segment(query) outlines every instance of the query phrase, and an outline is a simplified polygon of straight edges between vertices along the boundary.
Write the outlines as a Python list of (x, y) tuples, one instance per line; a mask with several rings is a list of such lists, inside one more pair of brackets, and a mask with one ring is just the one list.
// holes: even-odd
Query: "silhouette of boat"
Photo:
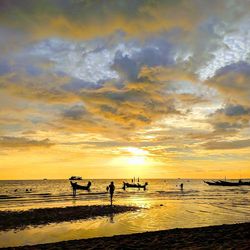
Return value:
[(218, 185), (220, 183), (217, 181), (205, 181), (203, 182), (209, 185)]
[(71, 181), (70, 180), (71, 185), (74, 190), (90, 190), (91, 183), (90, 180), (86, 186), (80, 185), (75, 182), (75, 183)]
[(146, 190), (146, 186), (148, 185), (148, 181), (147, 183), (146, 181), (144, 185), (137, 183), (139, 184), (136, 184), (132, 183), (134, 184), (123, 182), (123, 189), (126, 190), (126, 188), (139, 188), (137, 189), (144, 188), (142, 189)]
[(220, 180), (218, 181), (204, 181), (205, 183), (209, 185), (222, 186), (240, 186), (249, 185), (250, 187), (250, 182), (245, 182), (240, 180), (237, 182), (232, 182)]
[(82, 180), (82, 177), (80, 176), (72, 176), (68, 179), (71, 180)]

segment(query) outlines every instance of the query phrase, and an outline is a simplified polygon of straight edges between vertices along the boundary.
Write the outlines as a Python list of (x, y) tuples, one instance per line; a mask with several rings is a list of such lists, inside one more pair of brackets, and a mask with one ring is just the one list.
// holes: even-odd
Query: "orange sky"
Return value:
[(137, 1), (61, 1), (12, 1), (2, 0), (0, 6), (0, 51), (0, 179), (67, 178), (72, 175), (79, 175), (85, 178), (130, 178), (136, 175), (145, 178), (250, 178), (250, 58), (250, 35), (248, 31), (250, 23), (250, 7), (247, 1), (152, 1), (147, 0)]

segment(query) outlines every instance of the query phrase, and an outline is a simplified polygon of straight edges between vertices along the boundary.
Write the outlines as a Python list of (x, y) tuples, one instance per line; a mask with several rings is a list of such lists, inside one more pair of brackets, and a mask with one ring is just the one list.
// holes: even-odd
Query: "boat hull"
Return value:
[(233, 182), (223, 181), (219, 180), (221, 181), (212, 182), (208, 181), (204, 181), (205, 183), (209, 185), (220, 186), (250, 186), (250, 182)]
[(146, 190), (146, 186), (148, 185), (147, 181), (144, 185), (138, 184), (136, 184), (126, 183), (124, 181), (123, 186), (124, 191), (126, 188), (135, 188), (140, 189), (141, 188), (145, 190)]

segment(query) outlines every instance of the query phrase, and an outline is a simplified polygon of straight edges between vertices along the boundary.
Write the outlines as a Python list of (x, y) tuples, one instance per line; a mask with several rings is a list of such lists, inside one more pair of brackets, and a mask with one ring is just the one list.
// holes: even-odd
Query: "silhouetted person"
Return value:
[(113, 199), (113, 195), (115, 190), (115, 186), (113, 180), (107, 188), (107, 192), (108, 190), (110, 194), (110, 198), (111, 206), (112, 206)]
[(73, 191), (73, 196), (76, 196), (77, 182), (73, 183), (71, 180), (71, 183)]
[(183, 183), (180, 184), (180, 189), (183, 190)]

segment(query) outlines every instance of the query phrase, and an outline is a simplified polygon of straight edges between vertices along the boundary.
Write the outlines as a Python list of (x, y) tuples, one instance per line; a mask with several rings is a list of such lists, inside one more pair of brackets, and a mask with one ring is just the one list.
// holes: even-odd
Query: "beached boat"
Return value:
[(82, 177), (80, 176), (72, 176), (68, 179), (71, 180), (82, 180)]
[(148, 184), (146, 181), (144, 185), (142, 185), (138, 183), (139, 184), (131, 183), (133, 184), (129, 183), (123, 182), (123, 189), (126, 190), (126, 188), (138, 188), (136, 189), (144, 188), (142, 189), (146, 190), (146, 187)]
[(237, 182), (232, 182), (220, 180), (218, 181), (204, 181), (205, 183), (209, 185), (222, 186), (239, 186), (250, 185), (250, 182), (245, 182), (240, 180)]

